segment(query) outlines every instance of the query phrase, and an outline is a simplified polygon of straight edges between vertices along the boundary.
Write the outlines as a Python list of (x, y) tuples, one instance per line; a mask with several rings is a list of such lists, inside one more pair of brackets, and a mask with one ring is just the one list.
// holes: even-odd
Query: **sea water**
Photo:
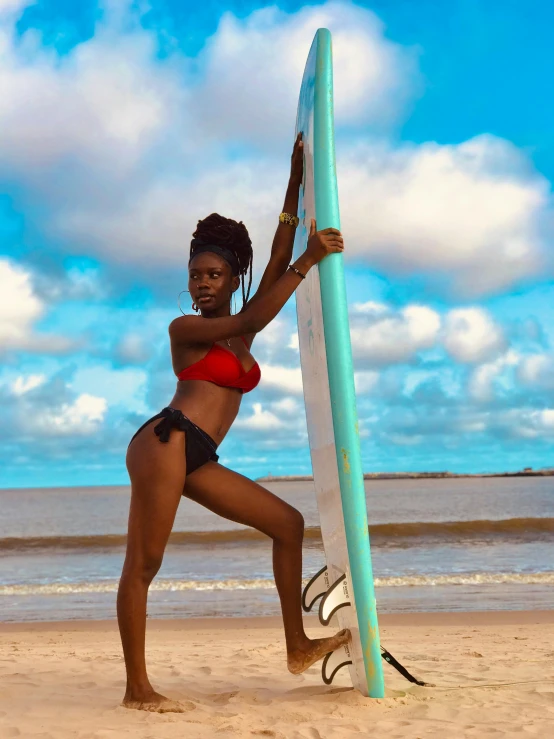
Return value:
[[(551, 608), (554, 602), (554, 477), (510, 477), (506, 478), (477, 478), (368, 480), (365, 484), (378, 609), (382, 612)], [(0, 620), (13, 621), (114, 618), (115, 596), (124, 556), (130, 488), (121, 487), (0, 490)], [(280, 611), (272, 573), (270, 540), (255, 531), (225, 520), (183, 497), (161, 570), (152, 586), (148, 609), (149, 617), (230, 616), (274, 615)], [(307, 524), (303, 568), (306, 580), (325, 563), (312, 482), (271, 482), (263, 485), (301, 511)]]

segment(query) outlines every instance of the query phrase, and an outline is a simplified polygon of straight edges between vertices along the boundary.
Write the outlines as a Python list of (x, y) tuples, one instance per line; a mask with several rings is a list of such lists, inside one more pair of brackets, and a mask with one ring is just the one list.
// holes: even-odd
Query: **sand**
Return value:
[[(186, 714), (152, 714), (124, 709), (118, 705), (124, 691), (124, 670), (115, 622), (71, 622), (0, 625), (0, 737), (101, 739), (132, 737), (138, 739), (202, 739), (210, 737), (275, 737), (279, 739), (305, 739), (439, 737), (554, 737), (554, 611), (422, 614), (381, 617), (381, 642), (417, 676), (436, 685), (422, 688), (409, 683), (385, 664), (386, 696), (383, 700), (366, 699), (349, 687), (346, 669), (328, 688), (321, 681), (318, 665), (299, 677), (286, 672), (282, 633), (278, 619), (221, 619), (149, 621), (148, 654), (151, 676), (156, 688), (170, 697), (186, 701), (190, 709)], [(316, 636), (327, 632), (310, 620), (309, 633)]]

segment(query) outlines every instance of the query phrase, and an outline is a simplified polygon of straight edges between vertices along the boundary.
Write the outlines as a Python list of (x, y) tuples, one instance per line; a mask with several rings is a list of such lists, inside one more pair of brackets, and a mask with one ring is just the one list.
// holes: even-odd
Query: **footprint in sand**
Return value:
[(320, 733), (316, 728), (312, 727), (307, 730), (307, 732), (303, 735), (308, 739), (322, 739), (322, 737)]
[(233, 698), (237, 695), (239, 691), (238, 690), (217, 694), (218, 693), (211, 694), (207, 697), (216, 705), (220, 706), (225, 705)]
[(407, 696), (407, 692), (400, 690), (387, 690), (386, 693), (386, 698), (394, 698), (392, 699), (404, 698)]
[(21, 736), (21, 734), (20, 730), (16, 727), (8, 727), (3, 734), (3, 736), (10, 739), (13, 737), (17, 737)]
[(240, 700), (249, 704), (262, 705), (266, 705), (272, 702), (273, 698), (273, 694), (270, 691), (262, 689), (254, 689), (250, 690), (240, 690)]

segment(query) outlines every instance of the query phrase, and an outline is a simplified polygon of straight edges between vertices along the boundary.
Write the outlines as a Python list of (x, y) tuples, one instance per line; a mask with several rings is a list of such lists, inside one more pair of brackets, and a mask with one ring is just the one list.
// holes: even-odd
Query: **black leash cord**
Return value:
[[(516, 685), (545, 683), (552, 683), (554, 680), (532, 680), (501, 683), (483, 684), (479, 684), (445, 687), (447, 686), (439, 686), (438, 689), (443, 692), (464, 689), (487, 688), (501, 688)], [(438, 687), (431, 683), (427, 683), (416, 678), (402, 665), (381, 645), (381, 655), (384, 660), (398, 671), (404, 677), (410, 682), (420, 686)]]
[(393, 667), (404, 677), (410, 682), (420, 686), (431, 685), (416, 678), (402, 665), (381, 645), (381, 655), (384, 660)]

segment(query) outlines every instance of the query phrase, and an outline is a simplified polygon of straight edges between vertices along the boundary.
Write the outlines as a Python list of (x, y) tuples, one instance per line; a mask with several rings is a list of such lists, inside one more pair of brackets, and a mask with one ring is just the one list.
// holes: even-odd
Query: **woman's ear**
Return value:
[(232, 281), (232, 291), (233, 293), (237, 290), (240, 285), (240, 277), (238, 276), (233, 276)]

